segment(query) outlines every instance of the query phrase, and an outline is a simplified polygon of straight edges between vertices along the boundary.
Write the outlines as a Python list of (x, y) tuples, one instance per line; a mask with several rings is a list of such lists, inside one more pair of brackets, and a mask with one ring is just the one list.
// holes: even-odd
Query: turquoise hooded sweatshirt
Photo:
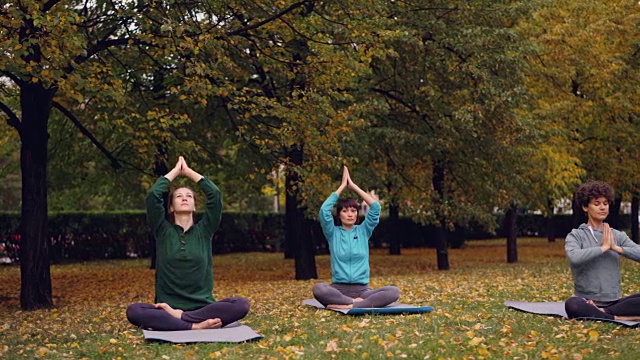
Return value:
[(381, 207), (378, 201), (371, 204), (363, 222), (349, 230), (341, 226), (334, 225), (334, 219), (332, 214), (332, 210), (339, 198), (338, 194), (333, 192), (325, 201), (322, 205), (319, 212), (319, 218), (322, 229), (329, 246), (331, 262), (332, 278), (332, 283), (355, 284), (361, 284), (365, 285), (369, 283), (370, 276), (369, 257), (369, 240), (375, 227), (379, 224), (379, 220)]

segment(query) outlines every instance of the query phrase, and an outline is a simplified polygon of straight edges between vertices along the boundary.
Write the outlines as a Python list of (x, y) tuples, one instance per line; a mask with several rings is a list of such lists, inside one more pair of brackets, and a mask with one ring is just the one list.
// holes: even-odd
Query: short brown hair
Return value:
[(358, 211), (358, 215), (359, 213), (360, 206), (357, 200), (352, 198), (342, 198), (338, 200), (336, 207), (336, 215), (335, 220), (336, 218), (337, 225), (342, 225), (341, 222), (340, 217), (339, 215), (342, 209), (349, 208), (354, 208)]
[(360, 206), (357, 200), (352, 198), (344, 198), (338, 200), (336, 207), (338, 214), (342, 209), (347, 208), (354, 208), (359, 210)]
[(612, 187), (608, 184), (604, 182), (600, 181), (593, 180), (589, 180), (578, 188), (575, 193), (575, 199), (578, 204), (582, 207), (588, 207), (590, 200), (599, 198), (600, 197), (605, 197), (611, 206), (614, 201), (614, 191)]

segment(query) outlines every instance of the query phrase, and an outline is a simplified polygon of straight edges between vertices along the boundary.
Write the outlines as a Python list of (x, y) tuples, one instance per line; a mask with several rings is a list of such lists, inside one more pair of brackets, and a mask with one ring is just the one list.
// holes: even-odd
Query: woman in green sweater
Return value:
[[(220, 328), (245, 317), (249, 310), (249, 303), (245, 298), (233, 297), (217, 301), (213, 297), (212, 238), (221, 221), (222, 196), (215, 184), (189, 167), (183, 157), (179, 157), (175, 167), (153, 185), (146, 199), (147, 215), (151, 230), (156, 240), (156, 287), (155, 304), (138, 303), (128, 306), (126, 316), (132, 324), (145, 328), (162, 331)], [(169, 194), (170, 203), (168, 210), (172, 222), (166, 221), (163, 194), (177, 176), (184, 176), (198, 184), (206, 196), (205, 212), (203, 218), (195, 224), (193, 215), (196, 209), (194, 192), (189, 187), (178, 187)]]

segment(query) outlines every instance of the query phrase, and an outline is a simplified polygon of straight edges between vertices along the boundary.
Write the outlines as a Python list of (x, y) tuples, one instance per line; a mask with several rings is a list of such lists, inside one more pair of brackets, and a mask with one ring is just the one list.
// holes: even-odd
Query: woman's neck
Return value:
[(587, 225), (595, 229), (601, 229), (603, 226), (603, 221), (593, 220), (595, 219), (589, 219)]
[(180, 214), (174, 213), (174, 223), (182, 227), (185, 232), (193, 225), (193, 215), (190, 213), (182, 213)]

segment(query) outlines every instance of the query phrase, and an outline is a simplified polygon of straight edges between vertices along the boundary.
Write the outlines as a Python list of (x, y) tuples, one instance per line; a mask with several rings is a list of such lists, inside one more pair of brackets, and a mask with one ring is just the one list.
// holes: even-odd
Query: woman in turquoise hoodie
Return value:
[[(320, 223), (329, 246), (331, 260), (332, 284), (320, 283), (313, 286), (313, 296), (326, 307), (339, 309), (384, 307), (398, 300), (400, 292), (398, 288), (393, 286), (386, 286), (373, 290), (369, 286), (370, 275), (369, 262), (369, 239), (374, 229), (379, 222), (381, 204), (369, 194), (360, 189), (351, 179), (346, 165), (343, 169), (342, 181), (338, 189), (327, 198), (320, 208), (319, 217)], [(339, 199), (340, 195), (347, 187), (357, 193), (370, 207), (362, 224), (357, 225), (359, 204), (356, 200), (351, 198)], [(332, 211), (335, 204), (340, 225), (335, 226)]]
[[(157, 256), (156, 269), (155, 304), (138, 303), (130, 305), (125, 313), (132, 324), (145, 328), (161, 331), (207, 329), (223, 327), (244, 317), (249, 311), (249, 303), (245, 298), (233, 297), (216, 301), (213, 297), (212, 238), (220, 223), (222, 206), (222, 196), (215, 184), (189, 167), (183, 157), (179, 157), (175, 167), (152, 186), (146, 199), (147, 215), (156, 243)], [(196, 210), (195, 194), (189, 187), (178, 187), (169, 194), (170, 203), (168, 207), (170, 222), (165, 218), (166, 212), (162, 195), (177, 176), (184, 176), (197, 183), (206, 196), (205, 211), (202, 219), (195, 224), (193, 215)]]
[(621, 298), (621, 290), (620, 257), (624, 256), (640, 263), (640, 245), (636, 244), (623, 232), (611, 228), (608, 224), (604, 222), (609, 213), (609, 206), (614, 202), (614, 193), (612, 188), (606, 183), (599, 181), (589, 181), (581, 186), (576, 192), (576, 200), (587, 216), (587, 222), (572, 230), (565, 239), (565, 250), (570, 263), (574, 281), (574, 295), (565, 302), (565, 309), (569, 318), (577, 318), (582, 317), (640, 321), (640, 293)]

